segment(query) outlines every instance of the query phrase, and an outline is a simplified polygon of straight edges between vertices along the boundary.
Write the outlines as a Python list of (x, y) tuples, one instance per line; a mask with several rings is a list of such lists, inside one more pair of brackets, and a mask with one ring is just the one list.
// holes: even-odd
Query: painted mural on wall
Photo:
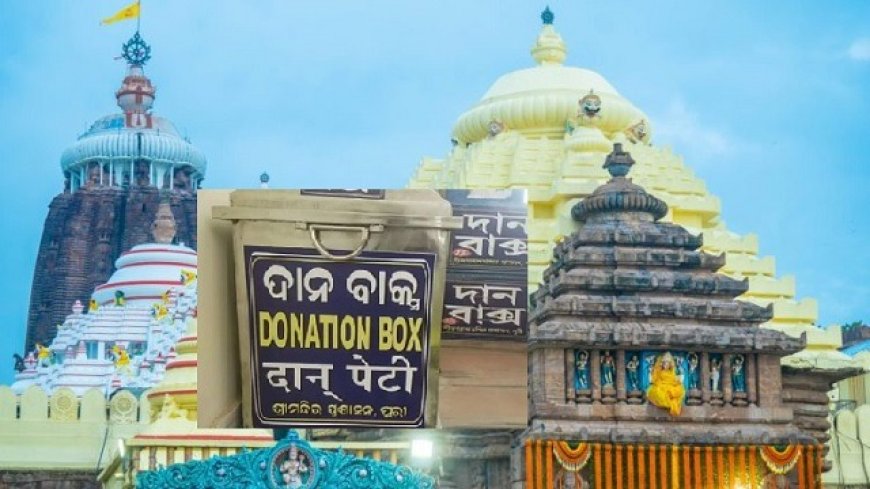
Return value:
[(364, 252), (352, 260), (330, 260), (312, 249), (245, 246), (251, 321), (251, 339), (254, 422), (256, 426), (316, 425), (323, 426), (350, 425), (392, 427), (418, 427), (424, 424), (429, 353), (432, 280), (436, 255), (424, 253)]

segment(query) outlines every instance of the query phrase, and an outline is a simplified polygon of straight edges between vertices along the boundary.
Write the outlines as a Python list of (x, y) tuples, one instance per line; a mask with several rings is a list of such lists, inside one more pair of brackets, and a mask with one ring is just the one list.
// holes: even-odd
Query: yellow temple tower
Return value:
[(544, 269), (550, 262), (553, 245), (577, 226), (569, 219), (571, 207), (608, 179), (601, 165), (614, 143), (622, 143), (638, 162), (631, 178), (667, 203), (670, 210), (664, 220), (674, 222), (703, 237), (703, 251), (726, 254), (726, 265), (720, 272), (749, 282), (749, 290), (741, 299), (773, 308), (774, 316), (765, 326), (796, 336), (807, 334), (808, 349), (784, 359), (784, 364), (797, 368), (843, 369), (852, 364), (850, 358), (836, 350), (841, 344), (839, 328), (823, 329), (816, 325), (817, 305), (813, 298), (797, 299), (794, 276), (776, 276), (774, 257), (758, 255), (758, 238), (754, 235), (740, 235), (729, 230), (721, 217), (719, 199), (708, 192), (705, 185), (673, 150), (651, 143), (653, 126), (649, 118), (600, 75), (592, 70), (564, 65), (568, 49), (553, 25), (553, 14), (547, 9), (542, 13), (543, 26), (530, 51), (536, 66), (511, 72), (499, 77), (478, 103), (459, 117), (452, 131), (453, 147), (445, 159), (423, 158), (411, 180), (410, 187), (457, 188), (526, 188), (529, 192), (529, 291), (536, 289)]

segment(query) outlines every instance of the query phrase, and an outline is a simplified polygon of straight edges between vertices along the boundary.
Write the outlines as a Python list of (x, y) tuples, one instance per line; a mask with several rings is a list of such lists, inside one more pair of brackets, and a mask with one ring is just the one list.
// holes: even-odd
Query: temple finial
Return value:
[(563, 63), (565, 59), (567, 51), (565, 44), (560, 36), (553, 27), (554, 15), (548, 5), (541, 14), (541, 18), (543, 23), (540, 33), (531, 51), (533, 57), (539, 65), (559, 65)]
[(169, 244), (173, 243), (176, 233), (176, 223), (169, 202), (160, 203), (151, 228), (152, 235), (156, 243)]
[(541, 19), (544, 25), (549, 25), (553, 24), (554, 19), (554, 15), (550, 9), (549, 10), (549, 6), (546, 6), (544, 10), (541, 14)]
[(635, 163), (629, 152), (623, 151), (621, 143), (614, 143), (613, 150), (607, 157), (603, 166), (610, 174), (613, 177), (623, 177), (628, 174), (629, 170)]
[(146, 43), (137, 30), (133, 36), (128, 41), (122, 45), (122, 57), (127, 61), (130, 66), (137, 66), (142, 67), (151, 57), (151, 49), (150, 45)]

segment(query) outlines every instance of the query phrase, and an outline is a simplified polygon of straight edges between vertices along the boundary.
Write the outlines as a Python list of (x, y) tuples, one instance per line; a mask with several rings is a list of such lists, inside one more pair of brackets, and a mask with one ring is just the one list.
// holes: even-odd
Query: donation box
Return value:
[(419, 427), (436, 425), (438, 351), (450, 231), (461, 227), (461, 220), (452, 216), (451, 205), (432, 190), (236, 190), (230, 196), (230, 206), (214, 207), (213, 218), (233, 221), (233, 232), (244, 427), (320, 426)]

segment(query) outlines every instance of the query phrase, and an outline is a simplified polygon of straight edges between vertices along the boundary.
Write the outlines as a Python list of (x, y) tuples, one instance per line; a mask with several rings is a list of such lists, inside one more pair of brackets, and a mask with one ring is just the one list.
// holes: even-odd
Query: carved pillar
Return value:
[(626, 399), (626, 381), (625, 358), (625, 351), (621, 349), (616, 351), (615, 379), (617, 394), (617, 403), (625, 403)]
[(600, 363), (600, 353), (597, 349), (590, 352), (590, 386), (592, 389), (592, 396), (593, 402), (601, 402), (601, 386)]
[(756, 368), (756, 355), (751, 353), (745, 356), (746, 360), (745, 371), (747, 397), (748, 403), (753, 406), (757, 404), (756, 387), (757, 383)]
[(731, 369), (731, 363), (733, 356), (732, 354), (723, 354), (720, 381), (725, 403), (731, 403), (733, 396), (732, 376)]
[(702, 352), (700, 358), (700, 363), (699, 367), (700, 371), (701, 381), (702, 400), (704, 404), (709, 404), (711, 397), (710, 359), (710, 356), (708, 352)]
[(575, 351), (576, 350), (568, 349), (564, 351), (565, 359), (565, 375), (566, 383), (565, 390), (566, 400), (569, 404), (575, 402), (576, 396), (576, 392), (574, 391), (575, 371), (574, 361)]

